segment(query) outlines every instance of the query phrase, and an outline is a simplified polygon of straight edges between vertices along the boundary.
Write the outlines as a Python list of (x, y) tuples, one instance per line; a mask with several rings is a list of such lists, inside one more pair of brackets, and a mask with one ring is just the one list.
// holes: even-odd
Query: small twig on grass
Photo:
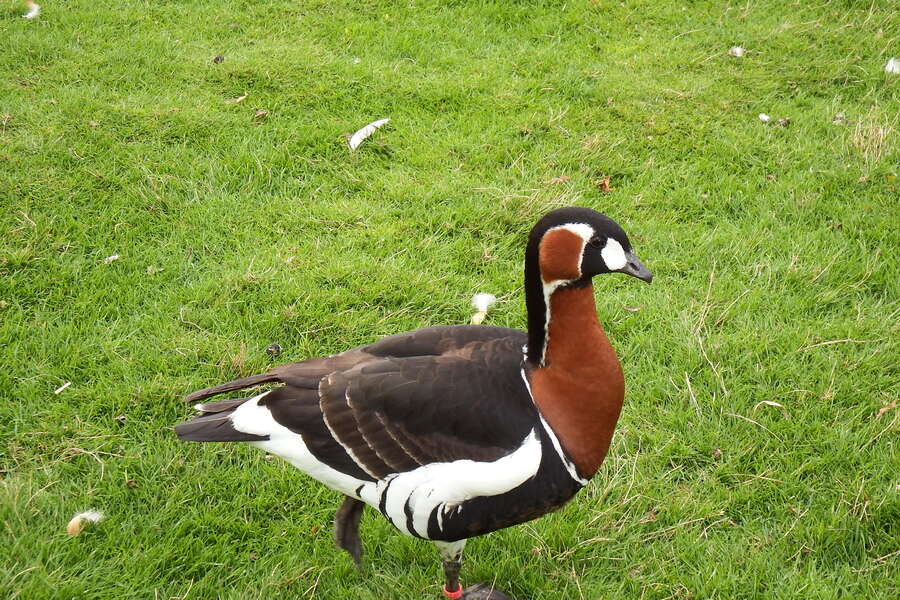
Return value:
[(188, 595), (193, 585), (194, 581), (192, 578), (189, 582), (189, 583), (188, 587), (184, 594), (181, 596), (181, 600), (184, 600)]
[(881, 431), (871, 439), (862, 446), (861, 445), (860, 450), (864, 449), (873, 443), (883, 435), (887, 431), (893, 428), (897, 421), (900, 416), (900, 413), (895, 413), (895, 415), (891, 422)]
[(714, 373), (725, 396), (728, 396), (728, 392), (725, 386), (724, 381), (715, 366), (708, 357), (708, 356), (703, 345), (702, 337), (698, 336), (698, 341), (700, 348), (702, 354), (704, 358), (710, 366)]
[(799, 514), (792, 524), (788, 529), (781, 537), (781, 539), (786, 538), (799, 522), (809, 511), (809, 507), (806, 510)]
[(323, 327), (306, 330), (298, 332), (298, 335), (306, 335), (323, 331), (334, 328), (337, 325), (328, 325)]
[(584, 600), (585, 598), (583, 591), (580, 584), (580, 580), (578, 575), (575, 570), (574, 565), (571, 568), (571, 576), (573, 581), (574, 581), (579, 594), (579, 599)]
[(620, 503), (620, 505), (624, 506), (630, 502), (633, 497), (629, 495), (635, 484), (636, 480), (636, 469), (638, 457), (638, 453), (636, 453), (633, 460), (631, 464), (631, 471), (628, 486), (625, 492), (622, 496), (623, 499)]
[(764, 400), (757, 403), (752, 409), (754, 413), (759, 407), (764, 405), (773, 407), (780, 408), (782, 413), (785, 418), (789, 420), (790, 416), (786, 408), (781, 404), (777, 402), (766, 400)]
[(688, 35), (692, 33), (703, 31), (702, 27), (699, 29), (694, 29), (690, 30), (680, 33), (672, 38), (672, 40), (674, 40), (686, 35)]
[(706, 295), (702, 306), (702, 310), (694, 329), (694, 335), (698, 335), (703, 326), (704, 323), (710, 309), (709, 299), (710, 301), (711, 290), (714, 278), (716, 264), (714, 261), (710, 275)]
[(283, 579), (279, 584), (286, 587), (294, 584), (305, 577), (309, 572), (314, 570), (318, 567), (314, 566), (309, 566), (299, 574), (288, 578)]
[[(859, 281), (854, 284), (849, 286), (850, 289), (857, 289), (863, 285), (871, 276), (874, 273), (875, 269), (870, 266), (870, 262), (867, 257), (865, 271), (863, 277)], [(875, 254), (878, 255), (880, 254), (879, 249), (876, 249)]]
[(718, 524), (724, 522), (731, 522), (730, 518), (724, 517), (715, 521), (702, 530), (699, 536), (700, 537), (705, 539), (708, 531), (713, 527)]
[(761, 424), (756, 421), (741, 415), (733, 413), (725, 413), (729, 416), (737, 418), (742, 419), (751, 423), (758, 426), (772, 435), (780, 441), (783, 441), (782, 438)]
[[(669, 532), (679, 528), (685, 527), (685, 526), (708, 519), (710, 517), (698, 517), (700, 518), (691, 519), (662, 529), (651, 533), (641, 538), (641, 542), (646, 542), (662, 536)], [(716, 514), (710, 516), (720, 516), (724, 514), (724, 511), (720, 510)]]
[(807, 555), (814, 550), (805, 544), (801, 543), (800, 547), (787, 559), (787, 562), (791, 562), (805, 552)]
[(743, 297), (751, 291), (750, 289), (747, 289), (731, 302), (722, 312), (716, 320), (713, 325), (713, 327), (717, 327), (724, 319), (730, 309)]
[(530, 523), (526, 523), (521, 526), (521, 530), (531, 537), (537, 544), (538, 553), (545, 553), (549, 555), (551, 553), (551, 549), (545, 540), (541, 537)]
[(881, 557), (874, 559), (874, 562), (878, 562), (879, 563), (884, 562), (889, 559), (894, 557), (900, 555), (900, 549), (897, 550)]
[(601, 537), (595, 537), (590, 539), (581, 541), (571, 548), (553, 557), (556, 560), (567, 557), (573, 554), (581, 548), (591, 545), (595, 543), (615, 541), (615, 538)]
[(873, 343), (881, 340), (866, 340), (844, 339), (839, 340), (832, 340), (818, 343), (808, 346), (799, 348), (795, 351), (799, 352), (809, 350), (818, 347), (836, 344), (845, 343)]
[(54, 480), (49, 483), (31, 495), (24, 505), (26, 507), (30, 506), (29, 505), (36, 496), (53, 485), (59, 482), (59, 480)]
[(676, 473), (684, 468), (684, 464), (679, 464), (670, 469), (664, 473), (663, 474), (660, 478), (660, 479), (664, 479), (668, 478), (671, 474)]
[(65, 449), (61, 458), (63, 460), (71, 457), (83, 454), (89, 455), (102, 465), (103, 463), (101, 459), (96, 455), (102, 455), (119, 458), (123, 458), (123, 455), (114, 453), (97, 450), (87, 450), (75, 447), (71, 447)]
[(854, 573), (861, 573), (871, 571), (880, 568), (886, 564), (887, 564), (887, 561), (900, 555), (900, 549), (883, 556), (873, 559), (875, 565), (864, 569), (850, 569)]
[(36, 224), (24, 211), (20, 210), (19, 213), (30, 223), (32, 227), (36, 227)]
[(687, 372), (685, 372), (685, 378), (691, 401), (698, 416), (700, 416), (701, 412), (700, 408), (693, 390), (688, 376)]
[(319, 570), (313, 583), (307, 588), (303, 594), (305, 596), (314, 597), (321, 577), (324, 572), (329, 569), (326, 567)]
[(835, 257), (811, 280), (811, 283), (816, 281), (835, 263), (839, 255), (835, 255)]
[(885, 322), (893, 322), (894, 318), (899, 314), (900, 314), (900, 306), (898, 306), (898, 308), (893, 311), (885, 320)]
[(14, 575), (8, 582), (10, 585), (18, 577), (36, 569), (41, 568), (42, 565), (35, 565), (33, 566), (25, 569)]

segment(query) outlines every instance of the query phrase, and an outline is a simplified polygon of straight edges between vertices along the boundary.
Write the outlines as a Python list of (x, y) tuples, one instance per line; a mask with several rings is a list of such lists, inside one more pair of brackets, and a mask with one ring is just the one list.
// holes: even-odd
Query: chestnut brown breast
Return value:
[(592, 285), (574, 288), (560, 288), (551, 295), (545, 366), (531, 372), (531, 388), (535, 402), (583, 477), (591, 478), (605, 458), (624, 398), (624, 379), (619, 361), (604, 331), (597, 318)]

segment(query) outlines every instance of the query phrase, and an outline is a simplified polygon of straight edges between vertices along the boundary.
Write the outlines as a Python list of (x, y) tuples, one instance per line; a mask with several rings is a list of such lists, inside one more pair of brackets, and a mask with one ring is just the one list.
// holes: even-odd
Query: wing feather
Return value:
[[(333, 375), (320, 391), (320, 406), (333, 434), (367, 472), (381, 479), (393, 473), (405, 472), (429, 463), (462, 460), (493, 461), (515, 450), (537, 421), (537, 412), (521, 379), (515, 354), (503, 353), (498, 356), (512, 356), (498, 367), (496, 352), (488, 352), (479, 360), (463, 356), (388, 358), (371, 362), (345, 373)], [(487, 362), (484, 357), (495, 357)]]
[[(480, 326), (453, 326), (426, 328), (385, 338), (375, 343), (335, 355), (277, 367), (266, 373), (228, 382), (190, 394), (187, 399), (197, 401), (222, 393), (268, 383), (283, 383), (259, 401), (268, 407), (277, 422), (301, 435), (313, 456), (337, 470), (363, 480), (382, 479), (432, 463), (462, 460), (493, 461), (515, 450), (537, 421), (538, 414), (520, 376), (525, 333), (512, 329)], [(208, 403), (210, 409), (226, 408), (224, 403)]]

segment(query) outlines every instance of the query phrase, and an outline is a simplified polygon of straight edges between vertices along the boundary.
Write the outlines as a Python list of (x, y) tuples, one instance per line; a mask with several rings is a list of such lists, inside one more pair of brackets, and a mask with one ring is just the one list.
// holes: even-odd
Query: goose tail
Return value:
[(251, 398), (239, 398), (198, 404), (194, 407), (203, 414), (188, 421), (179, 424), (174, 427), (175, 432), (180, 440), (204, 442), (261, 441), (269, 440), (269, 436), (252, 434), (240, 431), (234, 427), (231, 417), (236, 409)]

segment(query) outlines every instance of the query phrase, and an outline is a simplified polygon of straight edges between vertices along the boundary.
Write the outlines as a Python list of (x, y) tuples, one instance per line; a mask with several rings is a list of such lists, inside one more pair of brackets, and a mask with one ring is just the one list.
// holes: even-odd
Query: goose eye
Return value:
[(591, 247), (596, 248), (602, 248), (605, 244), (605, 240), (601, 238), (595, 237), (590, 239), (589, 244)]

